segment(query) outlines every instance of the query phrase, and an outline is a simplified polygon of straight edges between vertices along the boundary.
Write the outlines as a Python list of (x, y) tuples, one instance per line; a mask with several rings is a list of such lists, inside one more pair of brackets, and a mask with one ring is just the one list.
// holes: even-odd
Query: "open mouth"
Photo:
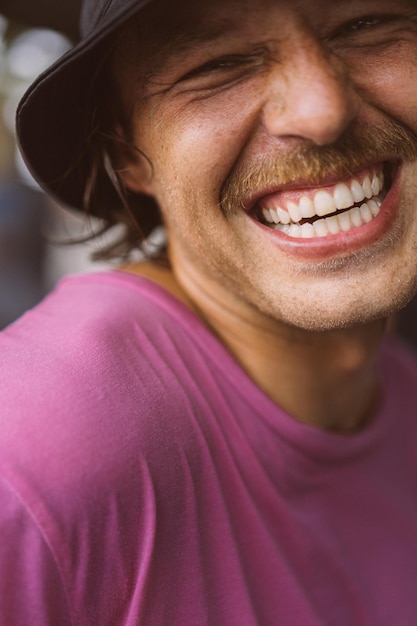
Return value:
[(288, 191), (283, 191), (265, 196), (257, 202), (257, 214), (260, 222), (293, 238), (311, 238), (324, 237), (350, 231), (371, 222), (379, 215), (382, 203), (392, 183), (392, 176), (389, 168), (381, 163), (366, 169), (339, 183), (329, 186), (312, 189)]

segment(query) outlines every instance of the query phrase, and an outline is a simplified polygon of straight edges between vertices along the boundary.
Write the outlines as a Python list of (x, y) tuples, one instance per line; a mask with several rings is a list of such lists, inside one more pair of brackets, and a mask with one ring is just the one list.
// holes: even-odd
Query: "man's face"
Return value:
[(202, 292), (240, 315), (266, 317), (308, 329), (335, 328), (384, 316), (408, 301), (417, 286), (417, 27), (417, 2), (395, 0), (202, 0), (198, 3), (187, 1), (165, 11), (161, 21), (163, 3), (157, 1), (142, 13), (139, 33), (133, 30), (115, 59), (127, 104), (133, 103), (131, 118), (133, 141), (153, 163), (152, 172), (143, 158), (130, 163), (124, 175), (130, 188), (156, 196), (167, 226), (173, 270), (190, 296), (198, 300)]

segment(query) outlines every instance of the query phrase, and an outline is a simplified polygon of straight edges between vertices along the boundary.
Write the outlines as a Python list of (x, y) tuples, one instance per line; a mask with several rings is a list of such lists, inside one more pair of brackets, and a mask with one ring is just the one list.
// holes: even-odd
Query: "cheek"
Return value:
[(407, 45), (401, 42), (395, 47), (391, 47), (388, 52), (366, 62), (366, 72), (362, 72), (364, 66), (353, 73), (355, 83), (364, 95), (364, 99), (383, 112), (417, 133), (417, 45)]
[(194, 192), (197, 184), (203, 190), (217, 203), (219, 199), (219, 193), (225, 179), (239, 157), (252, 132), (261, 107), (259, 89), (240, 87), (206, 99), (189, 99), (185, 102), (180, 98), (176, 104), (169, 108), (159, 110), (159, 120), (150, 142), (150, 157), (154, 165), (154, 179), (157, 186), (168, 176), (172, 185), (191, 187)]
[(393, 75), (387, 77), (386, 81), (379, 86), (383, 100), (385, 110), (394, 118), (408, 127), (415, 132), (417, 132), (417, 71), (413, 72), (409, 72), (405, 75), (398, 72), (398, 75)]

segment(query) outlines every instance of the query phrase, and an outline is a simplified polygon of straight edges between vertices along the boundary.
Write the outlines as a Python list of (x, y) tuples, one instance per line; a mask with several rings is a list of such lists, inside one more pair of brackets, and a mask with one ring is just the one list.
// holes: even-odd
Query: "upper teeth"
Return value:
[[(370, 221), (378, 214), (381, 200), (378, 196), (383, 191), (384, 180), (382, 171), (370, 175), (366, 175), (361, 182), (358, 178), (352, 178), (349, 182), (337, 184), (328, 191), (322, 189), (317, 191), (312, 195), (303, 195), (296, 200), (287, 200), (279, 205), (270, 198), (268, 202), (269, 206), (261, 209), (266, 222), (285, 232), (291, 236), (302, 236), (307, 237), (324, 236), (330, 233), (335, 234)], [(322, 220), (316, 220), (311, 223), (298, 224), (305, 218), (324, 217), (332, 214), (339, 210), (349, 209), (352, 206), (351, 210)], [(355, 207), (354, 204), (363, 202), (362, 207)]]

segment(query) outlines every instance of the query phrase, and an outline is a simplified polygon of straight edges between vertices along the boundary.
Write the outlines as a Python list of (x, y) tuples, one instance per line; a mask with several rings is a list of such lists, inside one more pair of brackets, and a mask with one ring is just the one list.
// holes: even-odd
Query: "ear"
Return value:
[(127, 189), (132, 192), (139, 194), (153, 195), (152, 187), (151, 183), (152, 179), (152, 166), (148, 158), (127, 139), (125, 137), (122, 127), (118, 125), (115, 130), (118, 139), (115, 139), (112, 151), (112, 159), (119, 177)]

